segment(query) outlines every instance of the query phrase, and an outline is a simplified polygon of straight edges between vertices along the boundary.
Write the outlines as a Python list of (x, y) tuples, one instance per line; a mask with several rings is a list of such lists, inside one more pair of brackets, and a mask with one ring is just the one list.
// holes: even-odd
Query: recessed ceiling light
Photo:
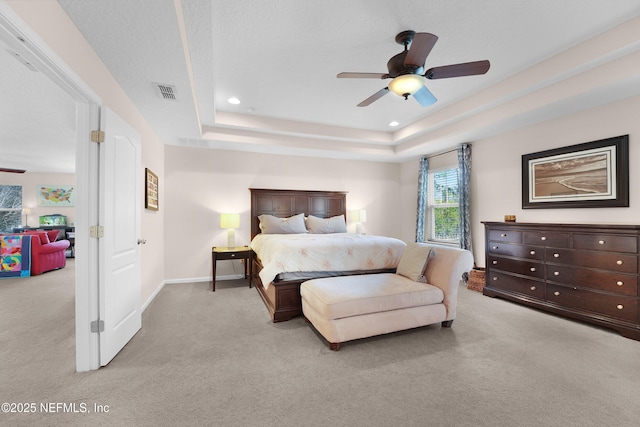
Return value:
[(393, 121), (389, 123), (389, 126), (394, 127), (398, 126), (400, 123), (397, 121)]
[(236, 97), (232, 97), (228, 99), (228, 102), (235, 105), (240, 104), (241, 101), (237, 98)]

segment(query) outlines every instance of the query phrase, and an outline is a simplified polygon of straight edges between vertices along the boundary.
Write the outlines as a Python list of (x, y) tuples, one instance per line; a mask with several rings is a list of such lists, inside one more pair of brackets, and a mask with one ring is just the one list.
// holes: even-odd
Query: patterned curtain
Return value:
[(424, 242), (425, 240), (424, 232), (425, 228), (426, 210), (427, 206), (428, 172), (428, 160), (425, 156), (420, 159), (419, 172), (417, 203), (416, 235), (416, 242)]
[(460, 244), (461, 249), (472, 250), (471, 237), (470, 187), (471, 165), (471, 144), (466, 143), (460, 145), (457, 150), (458, 158), (458, 178), (459, 200)]

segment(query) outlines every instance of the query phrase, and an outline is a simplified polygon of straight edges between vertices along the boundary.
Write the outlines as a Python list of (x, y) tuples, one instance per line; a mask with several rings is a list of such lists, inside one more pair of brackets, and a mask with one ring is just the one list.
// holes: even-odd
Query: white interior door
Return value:
[(102, 227), (99, 239), (99, 291), (100, 319), (105, 327), (100, 332), (100, 365), (105, 367), (141, 327), (141, 287), (139, 238), (140, 234), (141, 196), (142, 187), (141, 164), (141, 147), (140, 138), (136, 131), (112, 111), (105, 107), (101, 109), (101, 128), (104, 132), (104, 142), (100, 143), (99, 203), (99, 223)]

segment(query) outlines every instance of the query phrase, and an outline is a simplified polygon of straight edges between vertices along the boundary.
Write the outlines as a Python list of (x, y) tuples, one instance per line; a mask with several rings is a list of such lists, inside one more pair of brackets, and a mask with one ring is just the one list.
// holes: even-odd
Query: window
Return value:
[(0, 232), (12, 232), (14, 228), (21, 226), (22, 218), (22, 186), (16, 185), (0, 185)]
[(444, 243), (458, 243), (460, 238), (459, 211), (458, 171), (457, 167), (429, 172), (428, 182), (427, 219), (426, 223), (427, 233), (426, 232), (427, 240)]

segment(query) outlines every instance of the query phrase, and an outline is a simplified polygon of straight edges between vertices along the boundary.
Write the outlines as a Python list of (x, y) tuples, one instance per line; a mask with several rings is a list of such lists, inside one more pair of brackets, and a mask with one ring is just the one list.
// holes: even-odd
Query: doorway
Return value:
[(91, 130), (98, 128), (100, 99), (75, 76), (71, 75), (64, 63), (22, 22), (8, 6), (0, 2), (0, 39), (3, 43), (2, 61), (17, 61), (6, 52), (7, 48), (19, 56), (21, 60), (38, 71), (33, 71), (25, 68), (25, 73), (40, 73), (48, 78), (50, 82), (69, 97), (75, 105), (75, 143), (74, 148), (76, 182), (75, 243), (75, 317), (76, 371), (99, 369), (98, 336), (91, 333), (91, 319), (98, 319), (98, 282), (97, 278), (98, 250), (96, 240), (89, 237), (89, 224), (97, 224), (97, 201), (98, 175), (95, 167), (90, 166), (97, 164), (98, 154), (97, 147), (87, 143)]

